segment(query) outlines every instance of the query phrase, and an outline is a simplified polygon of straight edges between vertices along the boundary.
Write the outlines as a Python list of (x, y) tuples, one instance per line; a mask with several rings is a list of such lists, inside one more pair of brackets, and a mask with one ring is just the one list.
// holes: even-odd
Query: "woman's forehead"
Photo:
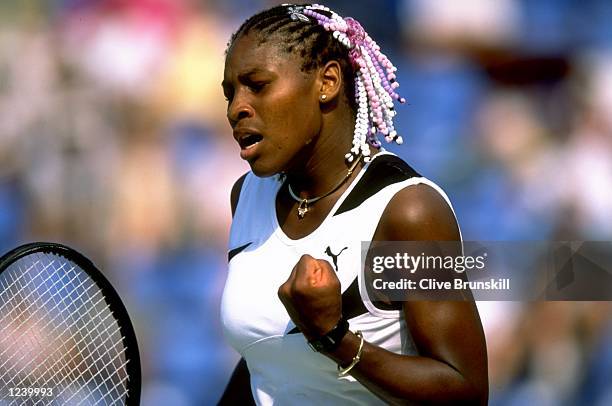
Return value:
[(263, 42), (253, 34), (247, 34), (237, 38), (228, 50), (225, 66), (226, 73), (232, 72), (238, 74), (248, 71), (274, 71), (301, 70), (302, 60), (291, 53), (283, 51), (280, 44), (276, 43), (272, 40), (268, 40)]

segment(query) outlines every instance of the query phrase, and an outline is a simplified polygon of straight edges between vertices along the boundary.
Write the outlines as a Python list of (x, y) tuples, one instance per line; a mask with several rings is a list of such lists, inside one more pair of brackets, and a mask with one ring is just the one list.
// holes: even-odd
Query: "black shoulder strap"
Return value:
[(403, 181), (413, 177), (418, 177), (422, 176), (400, 158), (394, 155), (386, 154), (373, 159), (367, 170), (353, 189), (334, 214), (334, 216), (351, 210), (359, 206), (367, 199), (389, 185)]

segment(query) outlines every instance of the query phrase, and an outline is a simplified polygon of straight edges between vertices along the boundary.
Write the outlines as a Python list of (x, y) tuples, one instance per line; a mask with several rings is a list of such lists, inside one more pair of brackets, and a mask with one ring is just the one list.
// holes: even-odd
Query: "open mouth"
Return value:
[(257, 134), (250, 134), (244, 137), (243, 137), (239, 140), (239, 144), (242, 150), (243, 149), (247, 149), (247, 148), (251, 147), (261, 141), (263, 138), (261, 135)]

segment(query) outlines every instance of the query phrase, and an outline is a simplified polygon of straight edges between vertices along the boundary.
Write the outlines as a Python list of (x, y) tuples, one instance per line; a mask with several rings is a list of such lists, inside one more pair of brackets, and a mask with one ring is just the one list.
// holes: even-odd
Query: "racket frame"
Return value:
[(140, 405), (141, 383), (141, 375), (140, 356), (135, 331), (128, 313), (120, 297), (113, 286), (92, 261), (76, 250), (60, 243), (44, 242), (32, 242), (17, 247), (8, 252), (0, 258), (0, 275), (4, 272), (8, 267), (20, 259), (31, 254), (41, 253), (57, 255), (63, 257), (77, 265), (91, 278), (100, 290), (111, 312), (115, 315), (126, 351), (126, 357), (129, 361), (126, 365), (126, 370), (128, 377), (126, 384), (127, 394), (125, 402), (125, 406), (136, 406)]

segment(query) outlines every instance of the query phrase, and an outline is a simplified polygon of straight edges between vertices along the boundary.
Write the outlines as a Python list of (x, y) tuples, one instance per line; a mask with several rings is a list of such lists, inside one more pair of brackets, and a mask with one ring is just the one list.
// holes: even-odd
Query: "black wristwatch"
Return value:
[(324, 351), (329, 352), (333, 351), (339, 346), (342, 339), (347, 333), (349, 328), (349, 324), (347, 320), (343, 316), (336, 326), (330, 331), (326, 334), (318, 338), (308, 341), (309, 346), (316, 352)]

